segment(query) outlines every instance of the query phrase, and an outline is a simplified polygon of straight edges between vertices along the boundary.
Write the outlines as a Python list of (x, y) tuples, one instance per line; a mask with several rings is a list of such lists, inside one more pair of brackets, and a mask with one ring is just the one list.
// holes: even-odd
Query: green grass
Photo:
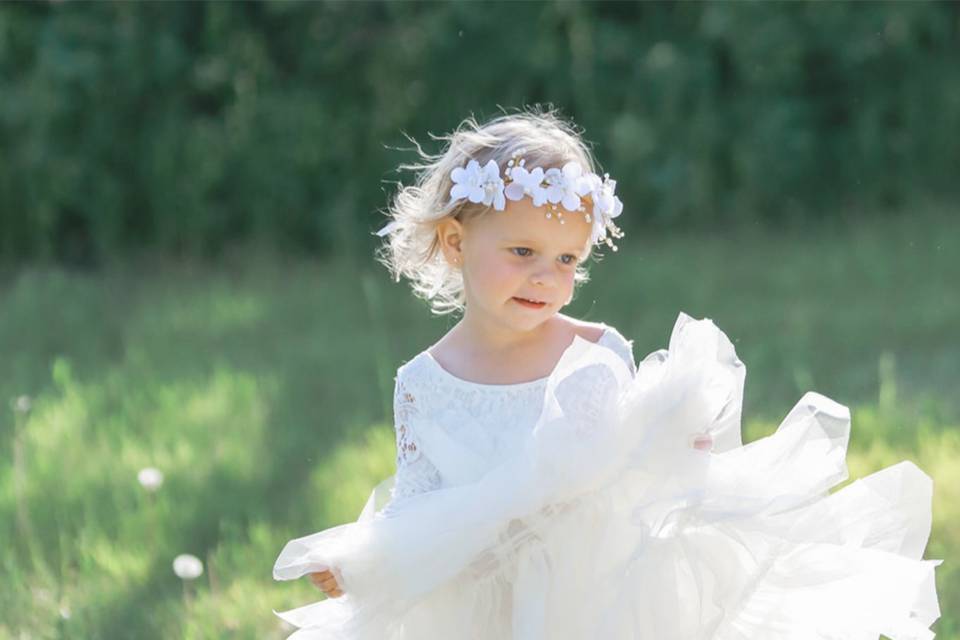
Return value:
[[(49, 269), (19, 269), (0, 283), (0, 399), (30, 396), (29, 411), (0, 407), (0, 638), (281, 638), (289, 633), (271, 613), (321, 597), (306, 581), (273, 583), (271, 566), (285, 540), (356, 518), (373, 484), (393, 472), (392, 392), (394, 369), (438, 338), (455, 319), (435, 317), (372, 261), (296, 261), (249, 249), (211, 265), (147, 259), (131, 260), (92, 274)], [(769, 434), (806, 390), (815, 390), (853, 408), (849, 481), (906, 458), (934, 477), (934, 529), (926, 557), (947, 559), (937, 572), (943, 618), (934, 628), (939, 639), (960, 638), (960, 571), (953, 565), (960, 545), (960, 344), (959, 221), (935, 210), (837, 230), (820, 229), (628, 236), (597, 265), (567, 313), (615, 325), (635, 343), (636, 358), (665, 345), (678, 311), (711, 318), (730, 336), (747, 368), (744, 414), (746, 441)], [(172, 559), (184, 552), (204, 559), (205, 574), (185, 590), (171, 570)], [(137, 483), (137, 471), (146, 466), (160, 467), (166, 479), (158, 494), (146, 494)]]

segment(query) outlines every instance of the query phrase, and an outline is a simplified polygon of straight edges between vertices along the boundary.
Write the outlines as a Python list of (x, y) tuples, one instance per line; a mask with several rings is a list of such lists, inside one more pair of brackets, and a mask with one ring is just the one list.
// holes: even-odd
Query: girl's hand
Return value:
[(708, 433), (703, 433), (701, 434), (697, 434), (691, 438), (691, 446), (696, 449), (703, 450), (710, 450), (713, 445), (713, 441), (712, 436)]
[(342, 591), (337, 583), (336, 579), (328, 569), (320, 572), (316, 572), (308, 574), (312, 583), (324, 592), (328, 597), (335, 598), (343, 595)]

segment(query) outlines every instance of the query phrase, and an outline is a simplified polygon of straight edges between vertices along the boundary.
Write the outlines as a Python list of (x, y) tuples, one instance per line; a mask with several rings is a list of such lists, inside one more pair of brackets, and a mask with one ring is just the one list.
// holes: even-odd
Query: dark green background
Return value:
[(437, 151), (427, 132), (445, 133), (471, 112), (483, 118), (529, 103), (552, 103), (584, 129), (602, 164), (614, 174), (628, 214), (621, 219), (626, 231), (687, 224), (724, 225), (734, 221), (813, 222), (852, 216), (879, 216), (918, 200), (954, 198), (960, 155), (960, 4), (952, 2), (635, 3), (631, 2), (212, 2), (5, 3), (0, 9), (0, 260), (42, 259), (91, 265), (137, 247), (215, 256), (234, 240), (252, 238), (313, 255), (368, 255), (386, 198), (399, 178), (393, 167), (412, 156), (389, 148), (408, 146), (403, 130)]

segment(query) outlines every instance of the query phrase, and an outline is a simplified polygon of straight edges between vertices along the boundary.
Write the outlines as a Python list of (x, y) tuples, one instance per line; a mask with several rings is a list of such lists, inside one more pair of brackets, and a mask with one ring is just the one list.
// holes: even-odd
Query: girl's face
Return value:
[[(592, 225), (586, 221), (582, 212), (568, 212), (560, 206), (564, 222), (560, 223), (555, 212), (549, 220), (545, 216), (548, 207), (535, 207), (529, 197), (516, 201), (508, 200), (504, 211), (492, 210), (463, 224), (451, 219), (446, 230), (459, 232), (459, 243), (441, 231), (442, 246), (448, 260), (463, 271), (467, 313), (517, 331), (529, 331), (559, 312), (572, 298), (576, 265), (587, 253)], [(521, 298), (542, 303), (536, 306), (522, 303)], [(585, 211), (592, 211), (592, 205), (585, 199)]]

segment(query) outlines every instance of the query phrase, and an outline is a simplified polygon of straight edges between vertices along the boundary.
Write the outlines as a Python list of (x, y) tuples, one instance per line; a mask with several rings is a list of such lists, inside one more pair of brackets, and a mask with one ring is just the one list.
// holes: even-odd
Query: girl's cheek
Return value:
[(491, 276), (501, 281), (509, 281), (521, 276), (523, 272), (521, 267), (513, 264), (508, 260), (501, 260), (491, 265), (489, 272)]
[(478, 272), (484, 283), (484, 288), (494, 290), (510, 284), (519, 275), (519, 269), (503, 260), (491, 260)]

